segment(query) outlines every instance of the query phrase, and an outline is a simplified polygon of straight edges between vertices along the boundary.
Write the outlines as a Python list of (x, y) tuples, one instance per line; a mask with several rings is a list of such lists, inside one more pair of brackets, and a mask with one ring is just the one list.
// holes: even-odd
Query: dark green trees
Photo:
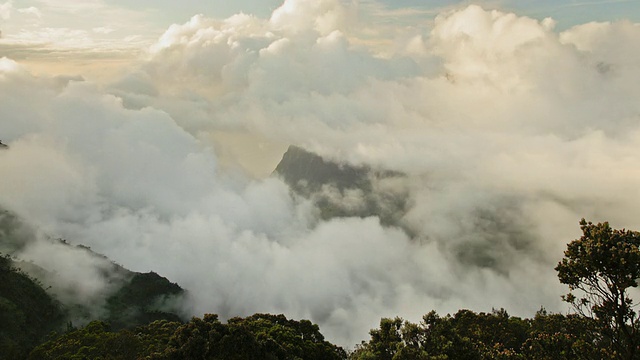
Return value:
[[(355, 359), (359, 360), (528, 359), (562, 360), (575, 359), (640, 359), (640, 323), (637, 311), (638, 302), (633, 299), (640, 274), (640, 232), (612, 229), (608, 223), (595, 224), (581, 220), (582, 237), (568, 244), (564, 259), (556, 267), (560, 281), (569, 286), (571, 292), (563, 297), (576, 308), (577, 314), (549, 314), (542, 309), (532, 320), (509, 316), (503, 309), (484, 314), (462, 309), (453, 315), (440, 316), (432, 310), (417, 325), (399, 318), (382, 319), (379, 328), (370, 331), (371, 339), (359, 345), (348, 357), (344, 350), (326, 341), (316, 325), (306, 320), (289, 320), (283, 315), (258, 314), (244, 318), (233, 318), (223, 324), (215, 314), (194, 319), (186, 324), (164, 320), (132, 328), (125, 320), (143, 318), (144, 322), (154, 320), (164, 314), (147, 310), (148, 299), (156, 299), (158, 294), (179, 294), (182, 289), (155, 274), (139, 274), (108, 300), (108, 307), (114, 315), (111, 324), (97, 321), (79, 329), (73, 329), (62, 335), (50, 335), (49, 341), (36, 347), (50, 331), (64, 324), (64, 314), (60, 307), (37, 283), (14, 268), (9, 257), (0, 257), (0, 359), (24, 359), (32, 348), (29, 359), (143, 359), (151, 360), (204, 359)], [(131, 308), (136, 310), (134, 318), (124, 313)]]
[(633, 299), (631, 290), (637, 287), (640, 276), (640, 232), (612, 229), (607, 222), (594, 224), (583, 219), (580, 223), (583, 233), (582, 237), (569, 243), (564, 258), (557, 266), (559, 281), (570, 286), (570, 293), (562, 298), (573, 305), (578, 313), (569, 315), (551, 314), (541, 311), (532, 319), (522, 319), (508, 316), (503, 310), (487, 314), (462, 310), (452, 316), (439, 317), (434, 311), (425, 315), (421, 324), (414, 324), (398, 318), (381, 320), (380, 329), (372, 329), (370, 342), (360, 344), (351, 355), (351, 359), (384, 359), (391, 360), (414, 359), (529, 359), (640, 359), (640, 321), (637, 309), (640, 302)]
[(306, 320), (299, 321), (289, 320), (283, 315), (258, 314), (245, 318), (234, 318), (225, 323), (219, 321), (218, 316), (209, 314), (201, 318), (195, 318), (185, 324), (163, 320), (128, 330), (113, 331), (106, 322), (94, 321), (85, 327), (71, 331), (34, 349), (29, 358), (34, 360), (75, 359), (131, 359), (180, 360), (184, 359), (197, 360), (231, 360), (236, 359), (277, 360), (282, 359), (319, 360), (346, 359), (346, 351), (325, 341), (317, 326)]
[[(180, 322), (181, 318), (173, 312), (178, 312), (179, 298), (184, 295), (184, 291), (180, 286), (153, 272), (148, 273), (134, 273), (130, 280), (123, 284), (121, 288), (107, 299), (108, 317), (102, 320), (109, 322), (114, 329), (130, 328), (137, 325), (146, 324), (159, 320), (164, 320)], [(166, 308), (171, 311), (161, 311)]]
[(594, 327), (592, 319), (579, 315), (549, 314), (542, 309), (532, 320), (509, 316), (504, 310), (498, 310), (491, 313), (477, 313), (467, 310), (460, 310), (454, 315), (440, 316), (433, 311), (424, 316), (420, 325), (398, 319), (382, 319), (378, 329), (370, 330), (371, 338), (368, 342), (360, 344), (350, 356), (352, 360), (429, 360), (461, 359), (465, 360), (498, 359), (564, 360), (575, 359), (602, 359), (604, 353), (597, 346), (599, 336)]
[(24, 359), (32, 348), (39, 344), (49, 332), (64, 327), (64, 313), (60, 305), (33, 279), (14, 267), (10, 258), (0, 254), (0, 359)]
[(160, 358), (164, 355), (170, 341), (177, 329), (184, 325), (180, 323), (161, 320), (136, 328), (114, 331), (108, 323), (101, 321), (93, 321), (86, 326), (78, 329), (74, 329), (50, 341), (44, 343), (34, 349), (29, 356), (28, 360), (85, 359), (112, 359), (127, 360)]
[(326, 341), (317, 326), (306, 320), (299, 321), (289, 320), (283, 315), (256, 314), (246, 318), (231, 318), (226, 325), (219, 321), (217, 315), (206, 315), (203, 319), (195, 318), (189, 323), (178, 329), (172, 338), (166, 351), (159, 359), (275, 359), (300, 359), (319, 360), (343, 359), (347, 357), (344, 350)]
[(531, 327), (530, 322), (516, 317), (511, 317), (503, 310), (495, 311), (491, 313), (477, 313), (467, 310), (461, 310), (454, 315), (442, 317), (433, 311), (425, 315), (422, 322), (418, 325), (398, 318), (381, 320), (379, 329), (370, 330), (371, 340), (358, 346), (350, 356), (351, 359), (410, 360), (462, 359), (473, 360), (502, 358), (506, 359), (517, 358), (523, 354), (523, 345), (528, 338)]
[(622, 359), (634, 359), (640, 357), (639, 347), (640, 343), (640, 326), (636, 309), (638, 302), (631, 298), (629, 290), (638, 286), (637, 280), (640, 276), (640, 233), (633, 231), (612, 229), (607, 222), (594, 224), (583, 219), (579, 222), (584, 235), (568, 244), (565, 256), (556, 268), (560, 282), (569, 285), (571, 292), (562, 298), (571, 304), (581, 314), (595, 319), (601, 330), (603, 341), (609, 341), (610, 357)]

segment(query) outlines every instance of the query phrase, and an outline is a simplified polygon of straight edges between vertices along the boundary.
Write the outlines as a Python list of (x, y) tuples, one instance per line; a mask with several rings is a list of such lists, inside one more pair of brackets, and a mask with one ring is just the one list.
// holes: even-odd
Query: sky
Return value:
[[(579, 237), (578, 220), (609, 221), (616, 228), (640, 229), (640, 102), (640, 23), (638, 1), (506, 1), (458, 2), (299, 0), (249, 2), (141, 1), (0, 0), (0, 139), (10, 147), (0, 152), (0, 205), (27, 220), (42, 237), (17, 254), (58, 274), (51, 288), (70, 289), (88, 304), (111, 289), (96, 276), (102, 265), (45, 241), (47, 236), (84, 244), (135, 271), (156, 271), (190, 291), (183, 310), (187, 316), (217, 313), (224, 317), (270, 312), (315, 321), (329, 340), (348, 347), (364, 339), (381, 317), (401, 316), (414, 322), (433, 309), (445, 314), (466, 308), (481, 312), (503, 307), (516, 316), (533, 316), (537, 310), (567, 311), (559, 297), (568, 290), (558, 282), (554, 269), (568, 241)], [(401, 195), (408, 203), (396, 226), (383, 225), (377, 217), (323, 219), (312, 201), (293, 195), (282, 181), (270, 174), (289, 145), (301, 146), (334, 161), (405, 174), (402, 178), (374, 183), (375, 196), (389, 200)], [(324, 188), (325, 195), (350, 206), (362, 206), (365, 194)]]
[[(144, 53), (144, 49), (150, 45), (172, 24), (182, 24), (198, 13), (211, 18), (223, 19), (239, 13), (249, 14), (264, 18), (281, 5), (281, 0), (204, 1), (188, 0), (178, 2), (167, 0), (156, 1), (94, 0), (80, 2), (68, 0), (9, 0), (0, 3), (0, 54), (31, 63), (39, 71), (73, 72), (75, 68), (94, 76), (111, 76), (111, 72), (103, 70), (124, 66)], [(355, 0), (342, 0), (343, 3), (357, 8), (361, 19), (370, 17), (369, 21), (388, 24), (388, 33), (395, 33), (401, 28), (419, 25), (427, 26), (439, 12), (475, 3), (490, 9), (500, 8), (540, 20), (551, 16), (557, 23), (557, 29), (565, 30), (572, 26), (593, 21), (613, 21), (623, 19), (640, 21), (640, 4), (633, 0), (568, 1), (490, 0), (472, 2), (441, 0), (432, 1), (412, 0), (393, 1)], [(100, 61), (102, 70), (96, 71), (85, 63)]]

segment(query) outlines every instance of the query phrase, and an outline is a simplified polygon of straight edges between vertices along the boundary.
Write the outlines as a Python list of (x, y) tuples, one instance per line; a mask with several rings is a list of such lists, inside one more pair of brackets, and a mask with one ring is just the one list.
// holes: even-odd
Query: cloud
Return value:
[[(184, 24), (171, 26), (150, 49), (148, 59), (105, 89), (80, 79), (36, 77), (10, 59), (0, 59), (0, 134), (11, 149), (0, 153), (3, 181), (0, 204), (27, 218), (47, 233), (83, 243), (136, 271), (154, 270), (186, 287), (192, 294), (191, 313), (217, 312), (226, 317), (264, 311), (311, 318), (331, 340), (349, 346), (364, 338), (381, 316), (401, 315), (415, 320), (433, 308), (442, 312), (466, 308), (483, 311), (502, 306), (516, 315), (531, 316), (539, 307), (563, 311), (559, 296), (563, 292), (553, 270), (567, 242), (579, 235), (577, 221), (584, 216), (595, 221), (608, 220), (616, 227), (637, 228), (640, 137), (636, 57), (639, 26), (626, 22), (587, 24), (558, 33), (551, 19), (540, 21), (510, 13), (473, 6), (441, 13), (429, 28), (416, 26), (411, 36), (402, 37), (386, 55), (366, 46), (366, 35), (352, 25), (354, 10), (340, 1), (287, 1), (268, 19), (240, 14), (221, 21), (197, 15)], [(204, 140), (228, 133), (239, 133), (268, 142), (298, 144), (334, 160), (407, 173), (396, 185), (409, 195), (409, 209), (401, 221), (410, 233), (381, 225), (377, 218), (321, 220), (312, 203), (293, 197), (279, 179), (251, 180), (220, 165), (219, 152)], [(360, 193), (346, 196), (357, 208)]]
[(97, 27), (92, 29), (93, 32), (101, 34), (109, 34), (115, 31), (117, 31), (116, 30), (110, 27)]
[(594, 1), (576, 2), (564, 5), (564, 6), (569, 7), (592, 6), (590, 5), (609, 5), (613, 4), (618, 3), (630, 2), (630, 0), (603, 0), (601, 1)]
[(298, 32), (308, 30), (313, 30), (323, 35), (327, 35), (336, 30), (339, 30), (345, 26), (347, 9), (339, 0), (322, 0), (314, 2), (310, 2), (302, 0), (285, 0), (284, 4), (275, 10), (270, 19), (270, 23), (274, 28), (283, 30), (289, 32)]
[(32, 6), (32, 7), (18, 9), (17, 11), (20, 13), (27, 14), (40, 18), (42, 17), (42, 15), (41, 11), (37, 8)]
[(11, 17), (11, 12), (13, 8), (13, 3), (12, 1), (8, 1), (0, 5), (0, 19), (7, 20)]
[[(158, 30), (153, 24), (143, 24), (142, 19), (148, 20), (148, 13), (126, 9), (108, 4), (101, 0), (79, 2), (55, 0), (57, 1), (38, 1), (35, 6), (16, 7), (15, 3), (10, 1), (0, 5), (0, 19), (4, 20), (2, 26), (2, 37), (0, 41), (0, 51), (3, 55), (32, 65), (41, 66), (46, 72), (56, 68), (58, 73), (78, 73), (82, 71), (83, 75), (99, 79), (99, 73), (111, 68), (121, 70), (118, 62), (123, 60), (132, 61), (154, 40)], [(116, 28), (120, 31), (109, 31)], [(128, 36), (120, 36), (124, 32)], [(91, 74), (86, 70), (94, 70)]]

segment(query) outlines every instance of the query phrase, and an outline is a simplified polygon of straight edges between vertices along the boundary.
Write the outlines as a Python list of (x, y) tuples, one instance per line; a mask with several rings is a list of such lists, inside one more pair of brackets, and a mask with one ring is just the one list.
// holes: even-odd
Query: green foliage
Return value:
[(61, 329), (64, 323), (64, 314), (59, 303), (50, 297), (35, 280), (13, 267), (11, 259), (7, 256), (0, 255), (0, 353), (3, 359), (24, 359), (31, 349), (41, 342), (51, 331)]
[(556, 268), (560, 282), (569, 285), (570, 291), (563, 299), (572, 305), (579, 313), (595, 319), (607, 344), (611, 351), (611, 357), (623, 359), (633, 359), (640, 355), (638, 348), (640, 344), (640, 325), (635, 307), (639, 304), (630, 297), (629, 290), (638, 286), (637, 281), (640, 276), (640, 233), (633, 231), (612, 229), (607, 222), (595, 224), (582, 219), (580, 223), (583, 234), (580, 239), (575, 240), (568, 244), (565, 256)]
[(527, 359), (547, 359), (554, 360), (577, 359), (602, 359), (607, 357), (602, 355), (604, 349), (598, 348), (597, 344), (599, 337), (597, 326), (593, 319), (576, 314), (567, 315), (549, 314), (541, 309), (530, 322), (531, 326), (528, 339), (524, 343), (523, 350)]
[(424, 316), (420, 325), (398, 319), (381, 319), (380, 328), (370, 331), (371, 338), (368, 342), (360, 344), (348, 357), (353, 360), (391, 360), (498, 359), (594, 359), (603, 358), (604, 352), (593, 345), (597, 339), (590, 319), (577, 315), (566, 316), (558, 314), (550, 315), (543, 311), (539, 312), (534, 319), (524, 319), (509, 316), (505, 310), (498, 310), (491, 313), (477, 313), (467, 310), (461, 310), (453, 316), (449, 315), (442, 317), (433, 311)]
[[(114, 264), (115, 278), (122, 282), (120, 289), (107, 298), (107, 316), (78, 329), (67, 323), (67, 333), (60, 335), (54, 332), (63, 330), (68, 310), (45, 292), (40, 283), (19, 270), (9, 256), (0, 256), (0, 359), (140, 359), (153, 360), (192, 359), (355, 359), (359, 360), (530, 359), (568, 360), (573, 359), (640, 359), (640, 324), (636, 310), (638, 304), (630, 294), (640, 276), (640, 232), (612, 229), (607, 222), (594, 224), (583, 219), (580, 223), (584, 236), (569, 243), (564, 258), (556, 267), (560, 281), (569, 286), (570, 292), (562, 298), (573, 305), (578, 313), (569, 315), (549, 314), (542, 309), (532, 320), (512, 317), (503, 309), (484, 314), (462, 309), (453, 315), (440, 316), (433, 311), (425, 315), (418, 325), (399, 318), (382, 319), (379, 328), (370, 331), (371, 339), (358, 345), (348, 356), (344, 350), (326, 341), (316, 325), (307, 320), (289, 320), (283, 315), (257, 314), (244, 318), (236, 317), (223, 324), (216, 315), (207, 315), (184, 324), (171, 311), (176, 308), (173, 301), (184, 293), (179, 286), (154, 273), (140, 274), (131, 272)], [(0, 241), (6, 249), (17, 249), (30, 237), (11, 214), (0, 211)]]
[(39, 346), (30, 353), (29, 358), (34, 360), (73, 359), (134, 359), (147, 358), (164, 352), (171, 336), (181, 324), (167, 321), (159, 321), (131, 330), (122, 330), (114, 333), (106, 322), (95, 321), (82, 328), (73, 330), (53, 340)]
[(98, 321), (93, 322), (83, 328), (73, 330), (34, 349), (28, 358), (33, 360), (74, 359), (154, 359), (158, 360), (179, 359), (302, 359), (317, 360), (346, 359), (346, 353), (340, 348), (325, 341), (317, 326), (306, 320), (299, 321), (289, 320), (282, 315), (257, 314), (246, 318), (232, 318), (225, 324), (220, 322), (217, 315), (206, 314), (203, 319), (194, 318), (187, 324), (164, 321), (158, 321), (130, 330), (113, 331), (107, 323)]
[[(28, 359), (138, 359), (159, 356), (165, 352), (170, 339), (182, 324), (177, 316), (170, 313), (155, 310), (167, 296), (182, 294), (183, 290), (177, 285), (154, 273), (135, 274), (128, 283), (108, 299), (108, 308), (109, 312), (108, 321), (94, 321), (79, 329), (74, 329), (39, 346), (31, 352)], [(137, 327), (132, 326), (146, 324)]]
[(344, 350), (325, 341), (317, 326), (306, 320), (299, 321), (289, 320), (283, 315), (258, 314), (245, 318), (231, 318), (226, 325), (220, 322), (217, 315), (206, 314), (203, 319), (196, 318), (176, 331), (165, 354), (157, 359), (311, 359), (343, 359), (347, 357)]
[(179, 322), (182, 320), (172, 312), (176, 312), (175, 303), (177, 298), (183, 295), (184, 291), (180, 286), (153, 272), (148, 273), (135, 273), (128, 283), (123, 286), (113, 295), (107, 299), (107, 307), (109, 314), (105, 320), (111, 324), (115, 329), (120, 329), (153, 322), (159, 320), (165, 320)]

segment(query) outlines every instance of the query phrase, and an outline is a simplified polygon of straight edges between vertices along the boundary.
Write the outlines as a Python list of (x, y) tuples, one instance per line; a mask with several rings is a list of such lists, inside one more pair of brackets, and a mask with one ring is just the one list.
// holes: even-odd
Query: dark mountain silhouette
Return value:
[(398, 172), (371, 168), (366, 166), (358, 166), (330, 161), (297, 146), (290, 146), (274, 171), (274, 175), (282, 178), (296, 194), (313, 200), (320, 210), (323, 219), (338, 217), (364, 217), (377, 216), (386, 225), (402, 227), (401, 219), (406, 212), (408, 199), (403, 182), (405, 175)]
[[(124, 329), (149, 323), (158, 320), (181, 321), (181, 302), (186, 292), (178, 285), (155, 273), (139, 273), (131, 271), (82, 245), (72, 245), (63, 239), (37, 238), (35, 230), (12, 212), (0, 209), (0, 323), (5, 325), (0, 327), (0, 353), (13, 354), (7, 358), (22, 358), (34, 346), (42, 342), (44, 336), (51, 331), (61, 331), (73, 326), (83, 325), (91, 321), (100, 320), (109, 323), (113, 329)], [(20, 258), (20, 251), (40, 241), (67, 248), (69, 252), (83, 252), (95, 262), (102, 282), (109, 285), (104, 297), (89, 304), (79, 298), (75, 299), (76, 293), (74, 288), (61, 287), (57, 285), (60, 275), (32, 261), (25, 261)]]

